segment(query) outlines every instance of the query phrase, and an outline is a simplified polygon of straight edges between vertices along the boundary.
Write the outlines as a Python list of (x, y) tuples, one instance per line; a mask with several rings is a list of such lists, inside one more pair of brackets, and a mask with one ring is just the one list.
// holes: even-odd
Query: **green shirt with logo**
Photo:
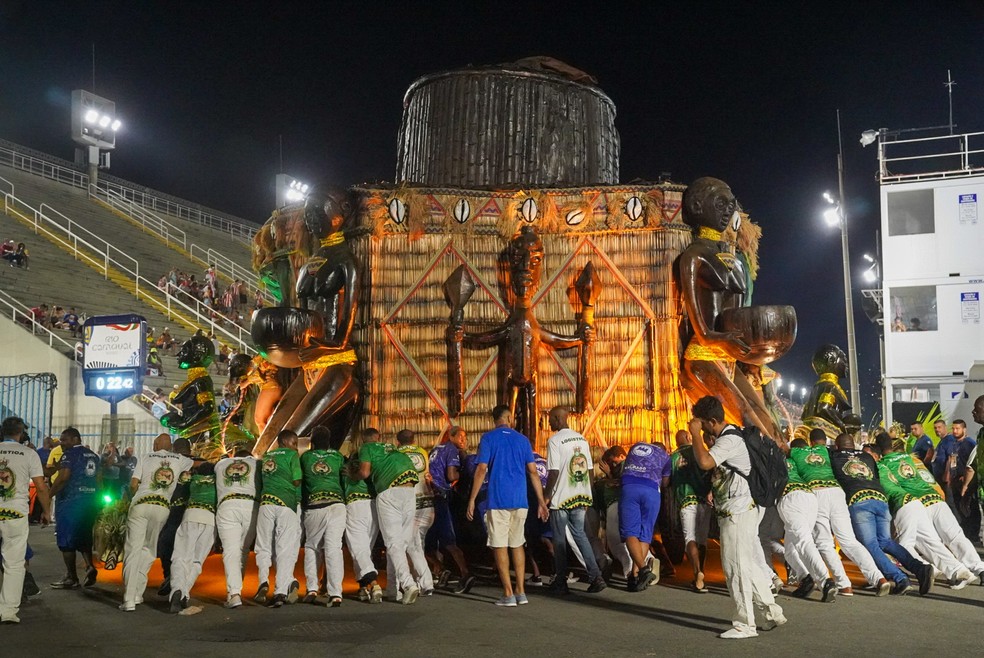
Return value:
[(418, 476), (418, 481), (415, 486), (416, 500), (416, 505), (418, 509), (426, 508), (434, 506), (434, 496), (431, 488), (426, 479), (429, 466), (429, 459), (427, 451), (417, 445), (405, 445), (397, 448), (398, 451), (408, 456), (411, 460)]
[(671, 477), (670, 481), (678, 508), (682, 509), (697, 504), (705, 499), (710, 489), (707, 475), (697, 466), (691, 445), (684, 445), (671, 454)]
[(800, 476), (794, 461), (787, 457), (785, 461), (788, 469), (788, 481), (783, 493), (785, 495), (795, 491), (800, 491), (813, 492), (808, 483)]
[(299, 486), (295, 486), (294, 482), (302, 480), (302, 472), (297, 451), (284, 448), (277, 448), (266, 453), (260, 460), (260, 467), (262, 475), (262, 484), (261, 505), (277, 505), (296, 510), (300, 495)]
[(345, 464), (345, 468), (342, 475), (342, 483), (344, 494), (344, 501), (347, 504), (360, 500), (372, 500), (374, 496), (374, 492), (370, 491), (368, 480), (354, 480), (348, 477), (348, 465), (351, 463), (358, 463), (358, 454), (349, 455), (349, 457)]
[(926, 477), (933, 478), (927, 471), (919, 469), (910, 455), (897, 452), (882, 457), (878, 465), (879, 477), (889, 501), (890, 507), (893, 513), (911, 500), (918, 499), (925, 505), (943, 501), (934, 485), (927, 481)]
[(369, 463), (371, 468), (371, 483), (377, 495), (391, 487), (417, 483), (419, 478), (413, 463), (409, 457), (395, 449), (391, 444), (377, 443), (365, 443), (359, 451), (359, 462)]
[(202, 509), (210, 512), (215, 513), (217, 505), (216, 479), (214, 475), (203, 475), (195, 474), (191, 476), (189, 486), (189, 495), (186, 507), (189, 509)]
[(816, 489), (839, 486), (832, 469), (828, 448), (823, 445), (804, 448), (791, 448), (789, 457), (794, 463), (800, 479), (812, 489)]
[(345, 497), (342, 481), (342, 472), (344, 468), (344, 456), (336, 450), (330, 449), (325, 450), (313, 449), (304, 453), (300, 458), (301, 469), (303, 474), (302, 483), (302, 506), (306, 508), (344, 502)]

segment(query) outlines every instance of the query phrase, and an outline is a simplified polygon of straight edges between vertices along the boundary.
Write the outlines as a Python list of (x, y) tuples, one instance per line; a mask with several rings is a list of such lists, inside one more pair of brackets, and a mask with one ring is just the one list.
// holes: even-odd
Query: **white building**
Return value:
[(964, 418), (972, 428), (970, 411), (975, 397), (984, 394), (984, 326), (981, 307), (984, 285), (984, 132), (903, 140), (883, 129), (879, 134), (882, 270), (882, 303), (884, 327), (884, 393), (886, 422), (893, 422), (893, 402), (938, 402), (944, 419)]

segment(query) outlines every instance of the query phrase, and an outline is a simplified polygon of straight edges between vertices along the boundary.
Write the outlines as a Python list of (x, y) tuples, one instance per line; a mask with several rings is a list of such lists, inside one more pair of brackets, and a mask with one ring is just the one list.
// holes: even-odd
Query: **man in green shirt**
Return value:
[(304, 568), (307, 590), (303, 602), (315, 604), (319, 585), (318, 570), (318, 555), (323, 551), (327, 578), (327, 591), (331, 607), (339, 607), (342, 601), (342, 583), (344, 576), (344, 562), (342, 547), (346, 518), (342, 480), (345, 459), (337, 449), (339, 442), (334, 440), (329, 429), (323, 426), (318, 426), (313, 429), (311, 437), (311, 449), (301, 456), (303, 521), (305, 534), (304, 555)]
[[(433, 575), (424, 552), (424, 540), (435, 519), (434, 498), (430, 480), (428, 452), (415, 443), (415, 433), (407, 428), (396, 433), (397, 450), (409, 457), (418, 476), (418, 481), (415, 487), (415, 495), (416, 507), (414, 519), (414, 530), (408, 554), (411, 567), (416, 576), (422, 595), (428, 596), (433, 594), (434, 586)], [(395, 583), (388, 586), (391, 590), (395, 587)], [(387, 583), (391, 582), (389, 570)]]
[(204, 562), (210, 553), (215, 542), (216, 534), (215, 515), (217, 504), (216, 482), (214, 464), (207, 462), (202, 462), (189, 473), (181, 474), (190, 478), (188, 499), (175, 538), (172, 560), (170, 604), (170, 612), (177, 613), (187, 606), (190, 592), (202, 570)]
[(269, 587), (269, 576), (273, 555), (277, 555), (276, 571), (277, 575), (275, 593), (271, 605), (278, 608), (285, 603), (295, 603), (298, 597), (299, 583), (292, 577), (300, 548), (301, 524), (297, 512), (302, 474), (297, 448), (297, 434), (290, 430), (281, 430), (276, 439), (278, 447), (265, 453), (260, 460), (262, 483), (260, 506), (257, 521), (255, 551), (260, 585), (254, 598), (255, 602), (265, 602)]
[(712, 512), (706, 498), (710, 490), (709, 472), (701, 471), (694, 460), (690, 432), (680, 429), (676, 434), (677, 450), (671, 454), (671, 476), (670, 481), (679, 515), (685, 544), (685, 550), (694, 571), (693, 591), (704, 593), (710, 591), (705, 587), (703, 569)]
[(366, 442), (374, 442), (379, 440), (379, 432), (374, 428), (366, 428), (357, 437), (353, 437), (351, 451), (342, 476), (346, 507), (346, 517), (345, 538), (360, 588), (358, 594), (359, 600), (375, 604), (383, 602), (383, 592), (377, 581), (378, 575), (372, 559), (372, 548), (378, 536), (379, 530), (374, 492), (370, 490), (367, 480), (361, 479), (353, 479), (349, 474), (359, 470), (358, 463), (359, 447)]
[(853, 529), (845, 494), (834, 474), (826, 442), (827, 438), (822, 430), (815, 429), (810, 432), (810, 447), (791, 448), (789, 457), (795, 464), (799, 478), (810, 486), (817, 498), (818, 509), (816, 530), (814, 534), (817, 547), (833, 574), (842, 595), (854, 595), (851, 583), (847, 577), (834, 544), (835, 537), (845, 555), (858, 566), (868, 583), (876, 588), (878, 597), (890, 593), (892, 585), (878, 569), (871, 555), (857, 539)]
[(359, 450), (358, 470), (353, 466), (349, 476), (353, 479), (369, 479), (372, 487), (376, 492), (376, 506), (379, 525), (387, 551), (387, 562), (392, 561), (392, 569), (399, 588), (403, 592), (402, 603), (406, 605), (414, 604), (421, 591), (410, 573), (407, 554), (412, 542), (416, 504), (414, 487), (418, 481), (419, 477), (411, 459), (387, 443), (364, 443)]

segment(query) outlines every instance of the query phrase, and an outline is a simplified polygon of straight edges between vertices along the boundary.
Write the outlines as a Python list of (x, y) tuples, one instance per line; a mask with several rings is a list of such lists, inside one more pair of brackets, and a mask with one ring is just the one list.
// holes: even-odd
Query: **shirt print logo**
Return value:
[(8, 469), (8, 460), (0, 460), (0, 500), (6, 500), (12, 498), (15, 494), (16, 478), (12, 470)]
[(419, 473), (423, 472), (426, 468), (424, 457), (420, 454), (416, 452), (410, 452), (406, 453), (410, 459), (416, 471)]
[(816, 466), (822, 465), (826, 463), (826, 459), (821, 455), (817, 453), (811, 452), (806, 458), (806, 462), (811, 465)]
[(322, 476), (331, 474), (332, 472), (331, 466), (325, 461), (319, 458), (312, 466), (312, 472), (318, 475)]
[(652, 446), (644, 444), (639, 444), (632, 448), (632, 453), (639, 456), (645, 457), (650, 455), (654, 452)]
[(845, 474), (852, 478), (869, 480), (872, 479), (872, 473), (868, 466), (860, 459), (852, 456), (848, 460), (844, 467)]
[(915, 477), (915, 470), (909, 462), (902, 461), (899, 466), (898, 472), (901, 477), (908, 479)]
[(151, 489), (164, 490), (169, 488), (175, 481), (173, 469), (172, 471), (169, 461), (163, 461), (158, 469), (154, 473), (151, 480)]
[(272, 459), (268, 459), (263, 462), (262, 469), (263, 474), (271, 474), (277, 470), (277, 466), (276, 462)]
[(228, 486), (246, 481), (250, 474), (251, 469), (249, 463), (244, 461), (236, 461), (227, 466), (224, 473), (224, 483)]
[(586, 482), (588, 474), (587, 457), (581, 453), (580, 448), (575, 448), (575, 452), (570, 461), (568, 468), (570, 483), (574, 485)]

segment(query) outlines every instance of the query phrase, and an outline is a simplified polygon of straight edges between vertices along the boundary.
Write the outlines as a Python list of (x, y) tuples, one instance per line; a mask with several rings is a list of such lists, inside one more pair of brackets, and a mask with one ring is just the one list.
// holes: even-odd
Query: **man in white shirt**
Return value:
[[(758, 537), (759, 511), (752, 497), (747, 478), (752, 468), (750, 456), (739, 429), (724, 421), (724, 410), (721, 401), (711, 395), (698, 400), (692, 411), (694, 417), (689, 424), (696, 463), (704, 470), (713, 470), (712, 489), (720, 530), (721, 560), (728, 590), (736, 606), (733, 627), (718, 636), (724, 639), (743, 639), (757, 636), (754, 607), (760, 608), (765, 615), (764, 631), (786, 623), (782, 610), (776, 603), (770, 587), (770, 580), (760, 567), (758, 555), (762, 550)], [(714, 446), (708, 451), (701, 437), (701, 430), (716, 436)]]
[(123, 570), (124, 598), (120, 609), (124, 611), (134, 611), (136, 605), (142, 603), (149, 570), (157, 557), (157, 548), (159, 535), (169, 516), (171, 499), (181, 474), (191, 469), (193, 463), (191, 459), (170, 451), (172, 441), (167, 433), (161, 433), (154, 441), (153, 452), (139, 459), (131, 481), (132, 499), (128, 514)]
[(50, 498), (38, 452), (18, 442), (25, 427), (23, 421), (15, 417), (7, 417), (0, 426), (2, 441), (0, 445), (0, 546), (4, 568), (2, 588), (0, 588), (0, 623), (9, 624), (19, 623), (18, 613), (22, 598), (24, 580), (26, 571), (25, 560), (29, 530), (29, 487), (33, 480), (42, 510), (41, 525), (50, 524)]
[(606, 586), (585, 530), (585, 512), (593, 504), (591, 475), (593, 467), (589, 443), (582, 435), (568, 427), (569, 409), (558, 406), (549, 411), (550, 428), (555, 432), (548, 440), (547, 460), (548, 478), (546, 488), (546, 496), (550, 510), (550, 521), (553, 539), (556, 578), (551, 586), (552, 593), (567, 594), (567, 535), (568, 529), (583, 559), (590, 583), (588, 593), (601, 592)]
[(257, 493), (258, 471), (257, 460), (251, 456), (251, 448), (244, 446), (237, 450), (234, 457), (220, 460), (215, 467), (218, 506), (215, 519), (218, 535), (223, 548), (223, 560), (227, 589), (226, 608), (237, 608), (242, 606), (243, 571), (250, 548), (254, 542), (258, 507)]

